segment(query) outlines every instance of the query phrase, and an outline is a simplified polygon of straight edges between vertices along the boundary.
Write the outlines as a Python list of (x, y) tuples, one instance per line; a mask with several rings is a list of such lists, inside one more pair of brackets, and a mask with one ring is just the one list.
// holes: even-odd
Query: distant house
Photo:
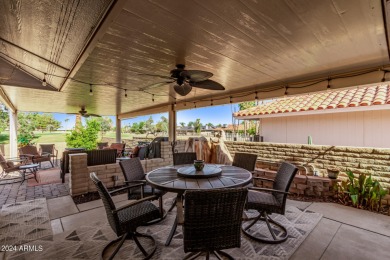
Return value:
[(240, 124), (238, 125), (234, 125), (230, 124), (228, 125), (223, 125), (222, 127), (218, 127), (213, 129), (214, 132), (223, 130), (224, 131), (228, 133), (236, 132), (239, 131), (243, 131), (245, 130), (244, 125)]
[(261, 134), (266, 142), (291, 143), (298, 143), (303, 144), (307, 143), (308, 136), (312, 136), (313, 144), (370, 147), (390, 148), (390, 137), (389, 133), (390, 125), (390, 88), (388, 84), (380, 84), (376, 85), (364, 86), (354, 88), (282, 98), (251, 108), (234, 113), (233, 116), (238, 119), (257, 119), (261, 120)]

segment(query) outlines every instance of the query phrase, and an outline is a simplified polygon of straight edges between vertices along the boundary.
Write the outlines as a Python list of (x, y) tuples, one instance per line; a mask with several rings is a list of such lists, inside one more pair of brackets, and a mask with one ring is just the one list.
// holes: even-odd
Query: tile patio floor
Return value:
[[(67, 174), (65, 183), (58, 183), (41, 185), (33, 186), (29, 187), (27, 180), (22, 183), (18, 182), (10, 184), (0, 184), (0, 207), (5, 204), (13, 203), (27, 200), (31, 200), (37, 198), (41, 198), (46, 197), (47, 199), (59, 197), (69, 195), (69, 185), (67, 180), (68, 176)], [(60, 174), (60, 169), (57, 167), (53, 168), (45, 169), (40, 170), (43, 171), (54, 174)]]
[[(288, 204), (303, 209), (307, 209), (323, 214), (323, 218), (292, 256), (290, 259), (296, 260), (305, 259), (320, 259), (324, 260), (329, 259), (352, 259), (356, 260), (363, 259), (390, 259), (390, 217), (331, 203), (317, 203), (294, 201), (289, 200)], [(75, 205), (70, 195), (47, 200), (53, 233), (55, 234), (71, 230), (83, 225), (106, 218), (104, 209), (101, 200)], [(127, 202), (127, 194), (113, 196), (115, 202), (120, 206)]]

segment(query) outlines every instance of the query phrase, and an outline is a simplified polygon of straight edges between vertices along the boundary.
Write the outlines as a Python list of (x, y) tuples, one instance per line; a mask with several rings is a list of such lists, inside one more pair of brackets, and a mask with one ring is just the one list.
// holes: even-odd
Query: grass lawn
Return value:
[[(106, 133), (105, 132), (104, 137), (111, 138), (116, 138), (116, 132), (111, 131)], [(122, 139), (133, 139), (133, 136), (135, 135), (128, 133), (122, 133), (121, 135)], [(101, 135), (98, 136), (101, 137)]]
[[(64, 131), (61, 131), (57, 132), (43, 132), (45, 133), (40, 132), (36, 132), (34, 133), (38, 138), (33, 140), (34, 143), (50, 143), (65, 142), (65, 138), (66, 132)], [(0, 134), (0, 144), (8, 144), (9, 142), (9, 133), (7, 132), (3, 132), (1, 133)]]
[(35, 133), (35, 135), (39, 138), (35, 139), (34, 138), (34, 142), (39, 143), (52, 143), (61, 142), (65, 142), (65, 140), (66, 132), (51, 132), (53, 133), (47, 132), (43, 132), (45, 133)]
[(5, 132), (1, 132), (3, 133), (0, 133), (0, 144), (8, 144), (9, 142), (9, 133)]

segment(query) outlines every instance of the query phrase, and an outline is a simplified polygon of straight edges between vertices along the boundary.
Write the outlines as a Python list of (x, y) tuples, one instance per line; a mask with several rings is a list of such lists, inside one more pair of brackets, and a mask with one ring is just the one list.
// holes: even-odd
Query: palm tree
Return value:
[(199, 134), (200, 132), (201, 134), (201, 128), (202, 124), (200, 123), (200, 119), (196, 119), (195, 123), (194, 124), (194, 128), (195, 132)]

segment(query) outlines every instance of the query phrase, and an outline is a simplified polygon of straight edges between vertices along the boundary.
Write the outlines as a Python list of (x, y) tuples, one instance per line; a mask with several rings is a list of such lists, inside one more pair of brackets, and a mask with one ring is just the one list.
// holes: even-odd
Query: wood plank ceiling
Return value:
[[(0, 46), (0, 56), (14, 65), (18, 60), (33, 68), (20, 66), (26, 71), (39, 79), (43, 78), (42, 72), (62, 77), (47, 76), (47, 81), (59, 91), (50, 91), (32, 88), (12, 83), (2, 82), (4, 91), (18, 110), (52, 112), (76, 112), (80, 106), (86, 106), (89, 112), (104, 115), (121, 115), (136, 111), (153, 111), (148, 109), (156, 107), (156, 111), (165, 111), (172, 102), (192, 102), (232, 95), (251, 89), (300, 80), (327, 76), (337, 73), (388, 65), (389, 61), (385, 24), (380, 0), (358, 0), (354, 1), (332, 0), (308, 0), (248, 1), (230, 0), (220, 1), (140, 0), (115, 1), (108, 14), (109, 1), (51, 1), (41, 2), (8, 0), (1, 3), (0, 28), (0, 37), (44, 58), (40, 58), (4, 42)], [(214, 73), (212, 79), (225, 86), (226, 91), (212, 91), (193, 88), (192, 92), (184, 98), (176, 94), (169, 83), (141, 89), (162, 81), (159, 77), (144, 74), (168, 75), (178, 62), (185, 64), (187, 69), (205, 70)], [(92, 84), (93, 96), (89, 95), (90, 85), (85, 83)], [(68, 73), (74, 80), (64, 80)], [(93, 31), (95, 36), (87, 46)], [(101, 20), (107, 14), (110, 19)], [(67, 4), (67, 12), (63, 11)]]

